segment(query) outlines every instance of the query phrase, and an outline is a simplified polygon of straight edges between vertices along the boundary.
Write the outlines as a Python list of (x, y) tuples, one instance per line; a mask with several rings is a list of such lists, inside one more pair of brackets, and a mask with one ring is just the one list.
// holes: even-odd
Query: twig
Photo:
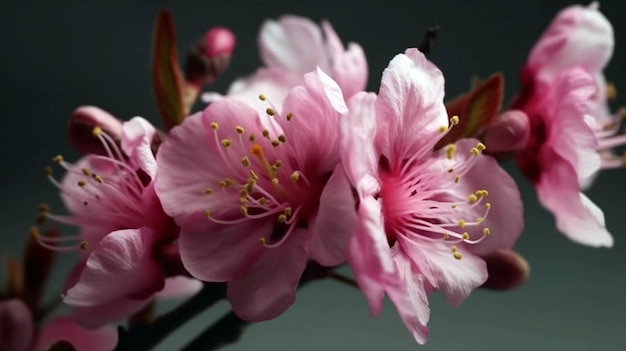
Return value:
[(434, 26), (427, 29), (424, 35), (422, 43), (418, 46), (418, 48), (424, 55), (428, 55), (431, 51), (435, 41), (437, 37), (438, 32), (440, 31), (440, 27), (438, 26)]

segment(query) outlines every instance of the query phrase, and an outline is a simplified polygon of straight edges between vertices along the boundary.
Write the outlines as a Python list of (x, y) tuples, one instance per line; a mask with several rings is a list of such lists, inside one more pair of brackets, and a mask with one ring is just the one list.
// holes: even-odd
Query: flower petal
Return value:
[(35, 332), (35, 326), (28, 308), (21, 300), (15, 299), (5, 300), (0, 302), (0, 349), (7, 351), (29, 351)]
[(61, 316), (52, 320), (43, 327), (38, 336), (37, 342), (34, 350), (44, 350), (58, 341), (64, 340), (70, 342), (77, 351), (112, 351), (117, 344), (118, 340), (117, 332), (113, 327), (108, 326), (93, 330), (84, 329), (78, 325), (68, 316)]
[(204, 212), (198, 212), (189, 217), (183, 225), (179, 240), (181, 259), (186, 269), (196, 278), (204, 281), (215, 282), (222, 282), (234, 279), (245, 275), (265, 249), (259, 242), (259, 238), (267, 236), (273, 229), (274, 222), (270, 220), (252, 220), (226, 225), (213, 222), (205, 217)]
[(121, 298), (147, 296), (163, 288), (163, 270), (152, 256), (153, 245), (156, 239), (156, 234), (152, 228), (143, 227), (139, 229), (131, 229), (115, 231), (106, 236), (91, 253), (86, 260), (84, 268), (76, 285), (70, 288), (63, 297), (65, 303), (74, 306), (94, 306)]
[(198, 292), (202, 287), (202, 282), (195, 279), (183, 276), (178, 276), (174, 277), (170, 277), (165, 279), (165, 287), (154, 296), (158, 299), (166, 299), (182, 297), (192, 295)]
[(352, 193), (350, 185), (343, 171), (342, 165), (338, 165), (325, 186), (320, 198), (319, 212), (316, 219), (311, 228), (311, 257), (323, 266), (335, 266), (344, 263), (347, 259), (349, 242), (355, 228), (357, 216), (356, 209), (356, 203)]
[[(396, 159), (400, 161), (413, 155), (417, 149), (425, 143), (433, 142), (431, 136), (438, 135), (440, 127), (448, 127), (448, 117), (443, 100), (444, 96), (444, 79), (441, 71), (416, 49), (407, 49), (405, 53), (395, 56), (384, 71), (376, 104), (377, 114), (378, 132), (376, 141), (382, 153), (390, 159)], [(416, 134), (423, 137), (415, 138)]]
[(253, 322), (272, 319), (283, 313), (295, 300), (296, 289), (303, 272), (306, 267), (307, 259), (306, 241), (307, 233), (304, 229), (295, 229), (283, 244), (275, 248), (265, 248), (263, 254), (246, 275), (240, 278), (229, 281), (227, 291), (227, 296), (236, 314), (244, 320)]
[(540, 180), (536, 187), (537, 192), (542, 205), (552, 212), (555, 217), (557, 228), (570, 239), (581, 244), (596, 247), (613, 247), (613, 238), (605, 227), (601, 210), (579, 192), (579, 185), (575, 175), (575, 171), (570, 163), (552, 150), (547, 148), (542, 154), (543, 162), (551, 166), (543, 172)]
[(122, 136), (121, 145), (122, 149), (131, 159), (137, 166), (149, 175), (151, 179), (154, 179), (156, 172), (156, 160), (152, 150), (152, 142), (157, 130), (148, 121), (141, 117), (134, 117), (129, 121), (125, 122), (122, 129)]
[(151, 298), (141, 299), (119, 298), (91, 306), (80, 306), (72, 308), (72, 316), (78, 324), (82, 327), (89, 329), (101, 328), (109, 324), (119, 322), (130, 317), (141, 310), (154, 300)]
[(312, 70), (319, 66), (326, 68), (329, 66), (320, 29), (316, 24), (307, 18), (290, 15), (281, 16), (278, 21), (272, 20), (268, 20), (262, 25), (258, 40), (261, 57), (264, 63), (269, 67), (278, 67), (296, 73), (303, 74)]

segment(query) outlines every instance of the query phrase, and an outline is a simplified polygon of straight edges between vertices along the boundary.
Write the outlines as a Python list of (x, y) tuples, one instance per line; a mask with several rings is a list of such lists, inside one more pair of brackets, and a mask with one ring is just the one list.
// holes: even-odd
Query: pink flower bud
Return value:
[(506, 112), (495, 118), (493, 122), (486, 127), (482, 138), (487, 148), (486, 152), (495, 156), (500, 159), (511, 157), (524, 148), (529, 138), (530, 132), (530, 126), (528, 117), (524, 112), (517, 110), (511, 110)]
[(0, 322), (2, 322), (0, 336), (0, 346), (2, 350), (19, 351), (25, 351), (29, 350), (35, 331), (34, 324), (32, 320), (31, 313), (28, 308), (21, 300), (15, 299), (0, 302)]
[(234, 50), (236, 42), (235, 36), (229, 29), (221, 27), (215, 27), (208, 30), (203, 37), (204, 49), (204, 55), (210, 59), (219, 56), (230, 56)]
[(81, 106), (75, 110), (70, 119), (67, 132), (69, 140), (73, 147), (82, 154), (97, 154), (106, 155), (106, 151), (101, 141), (93, 135), (93, 131), (94, 127), (98, 127), (105, 132), (115, 140), (120, 140), (122, 131), (122, 122), (107, 112), (95, 106)]
[(187, 83), (194, 86), (199, 90), (203, 86), (213, 83), (228, 66), (232, 52), (234, 51), (236, 40), (234, 34), (228, 29), (221, 27), (215, 27), (208, 30), (204, 35), (201, 40), (194, 45), (188, 55), (185, 65), (185, 76)]

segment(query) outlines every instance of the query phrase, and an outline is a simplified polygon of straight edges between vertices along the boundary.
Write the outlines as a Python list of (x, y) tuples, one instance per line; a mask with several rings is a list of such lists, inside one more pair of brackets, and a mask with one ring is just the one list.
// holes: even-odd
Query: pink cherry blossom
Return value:
[[(258, 39), (260, 53), (264, 66), (258, 69), (253, 75), (234, 81), (226, 95), (253, 104), (255, 108), (261, 109), (265, 106), (256, 98), (262, 93), (275, 105), (281, 105), (284, 99), (292, 88), (303, 83), (303, 75), (314, 70), (318, 67), (331, 76), (340, 86), (346, 100), (355, 93), (364, 90), (367, 84), (368, 70), (365, 55), (361, 46), (355, 43), (348, 43), (346, 50), (340, 39), (328, 21), (322, 21), (321, 28), (309, 19), (293, 15), (285, 15), (276, 20), (268, 20), (262, 25)], [(210, 102), (222, 97), (215, 93), (208, 93), (203, 96), (205, 101)]]
[(518, 164), (530, 181), (534, 183), (541, 203), (555, 215), (557, 228), (573, 241), (590, 246), (613, 246), (613, 240), (606, 228), (602, 211), (579, 190), (589, 186), (600, 169), (622, 166), (622, 160), (604, 151), (626, 142), (625, 136), (612, 136), (619, 128), (620, 117), (608, 114), (602, 71), (611, 57), (614, 44), (612, 27), (606, 18), (599, 12), (597, 2), (587, 6), (570, 6), (558, 14), (532, 50), (521, 74), (522, 89), (511, 107), (525, 112), (529, 117), (531, 128), (531, 137), (523, 152), (518, 156)]
[(117, 343), (117, 333), (113, 327), (107, 326), (92, 330), (82, 329), (70, 316), (62, 316), (56, 317), (47, 322), (37, 331), (27, 306), (21, 300), (13, 299), (0, 302), (0, 350), (7, 351), (44, 351), (58, 341), (64, 340), (70, 342), (77, 351), (110, 351), (114, 349)]
[(273, 318), (285, 311), (294, 301), (297, 284), (310, 257), (325, 265), (338, 265), (346, 260), (349, 229), (355, 219), (354, 202), (349, 185), (340, 165), (338, 126), (339, 115), (347, 111), (340, 87), (319, 69), (304, 76), (304, 85), (295, 87), (286, 98), (281, 110), (271, 107), (262, 116), (248, 104), (229, 98), (216, 101), (203, 111), (189, 117), (179, 126), (172, 130), (162, 145), (157, 157), (159, 172), (156, 181), (156, 189), (166, 211), (181, 225), (180, 250), (182, 261), (189, 272), (198, 279), (214, 282), (228, 282), (227, 295), (235, 312), (243, 319), (255, 321)]
[[(75, 236), (53, 237), (39, 236), (39, 243), (54, 250), (63, 251), (82, 249), (81, 261), (74, 269), (67, 281), (64, 302), (74, 307), (74, 316), (84, 326), (94, 328), (129, 316), (143, 307), (152, 300), (153, 295), (165, 288), (166, 274), (162, 263), (156, 254), (162, 247), (174, 245), (179, 230), (172, 218), (165, 214), (155, 193), (153, 180), (156, 174), (156, 161), (151, 149), (153, 137), (157, 130), (143, 118), (137, 117), (123, 124), (121, 135), (121, 150), (111, 137), (99, 128), (94, 129), (94, 137), (100, 140), (107, 155), (88, 154), (75, 164), (70, 164), (58, 155), (54, 160), (67, 171), (60, 184), (50, 174), (50, 179), (59, 189), (70, 216), (63, 216), (46, 213), (50, 219), (79, 227), (79, 234)], [(197, 291), (201, 285), (199, 281), (175, 279), (172, 283), (184, 286), (175, 287), (189, 292)], [(64, 244), (72, 241), (77, 243), (69, 246)]]
[(358, 93), (348, 103), (349, 110), (341, 122), (342, 157), (347, 174), (359, 197), (358, 222), (350, 244), (350, 263), (359, 284), (369, 303), (372, 315), (380, 314), (384, 293), (388, 295), (394, 303), (403, 321), (419, 344), (425, 343), (428, 333), (427, 324), (429, 317), (428, 294), (441, 289), (451, 304), (459, 304), (475, 289), (486, 281), (488, 274), (484, 257), (502, 249), (510, 249), (523, 228), (522, 204), (515, 182), (490, 156), (481, 155), (486, 146), (473, 139), (462, 140), (439, 151), (433, 151), (435, 145), (458, 121), (458, 117), (448, 118), (444, 104), (444, 80), (441, 72), (416, 49), (409, 49), (403, 54), (397, 55), (384, 71), (378, 97), (372, 93)]

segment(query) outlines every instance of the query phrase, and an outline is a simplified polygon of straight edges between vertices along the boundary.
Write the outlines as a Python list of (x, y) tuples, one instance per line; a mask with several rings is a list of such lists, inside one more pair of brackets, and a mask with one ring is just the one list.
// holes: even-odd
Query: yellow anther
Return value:
[(39, 231), (37, 227), (35, 226), (31, 226), (29, 230), (29, 235), (30, 235), (36, 240), (40, 240), (41, 236)]
[(488, 191), (483, 189), (484, 190), (478, 190), (474, 193), (479, 197), (485, 197), (489, 195)]
[(492, 208), (491, 207), (491, 202), (490, 204), (489, 202), (485, 204), (485, 207), (488, 209)]
[(265, 245), (266, 243), (266, 239), (264, 237), (260, 237), (259, 240), (259, 242), (261, 245)]
[(456, 146), (453, 144), (449, 144), (446, 148), (446, 150), (445, 150), (447, 158), (450, 160), (453, 158), (455, 150), (456, 150)]
[(104, 182), (103, 178), (101, 176), (97, 175), (94, 174), (93, 177), (99, 184), (103, 184)]
[(262, 197), (258, 200), (258, 201), (261, 206), (262, 204), (262, 206), (266, 204), (268, 200), (266, 198)]
[(455, 176), (454, 183), (458, 183), (460, 179), (460, 176), (456, 175), (458, 176)]
[(466, 224), (466, 221), (463, 219), (459, 219), (458, 222), (458, 226), (462, 228), (464, 228)]
[(246, 197), (247, 197), (248, 193), (245, 187), (244, 187), (240, 189), (240, 198), (241, 202), (243, 202), (247, 203), (248, 201)]
[(449, 240), (450, 236), (450, 235), (449, 233), (445, 233), (443, 237), (444, 240)]
[(278, 136), (278, 140), (283, 143), (285, 143), (287, 141), (285, 135), (282, 135), (282, 134)]
[(454, 252), (453, 255), (454, 258), (458, 260), (461, 260), (463, 256), (462, 255), (462, 254), (458, 252)]
[(441, 133), (445, 132), (448, 128), (444, 126), (440, 126), (439, 128), (439, 132)]
[(275, 114), (274, 110), (273, 109), (268, 107), (266, 110), (267, 115), (272, 116), (276, 115)]
[(485, 227), (483, 230), (483, 235), (485, 236), (489, 236), (491, 234), (490, 229), (491, 228)]
[(290, 207), (286, 207), (283, 212), (287, 217), (291, 217), (292, 213), (292, 208)]
[(278, 167), (277, 168), (282, 166), (282, 162), (281, 160), (277, 160), (274, 162), (274, 166)]
[(59, 164), (60, 163), (64, 160), (63, 159), (62, 155), (58, 155), (52, 158), (52, 162)]
[(259, 100), (264, 101), (266, 101), (266, 96), (262, 94), (261, 94), (258, 96)]
[(612, 82), (607, 82), (605, 89), (607, 99), (611, 101), (615, 100), (617, 97), (617, 90), (615, 86)]
[(219, 184), (222, 188), (226, 188), (232, 185), (233, 185), (233, 181), (230, 179), (224, 179), (219, 182)]
[(453, 173), (454, 171), (453, 167), (452, 169), (451, 167), (449, 170), (448, 168), (448, 173)]
[(280, 223), (285, 223), (287, 219), (287, 216), (284, 214), (280, 214), (277, 219), (277, 222)]
[(80, 244), (80, 249), (84, 251), (86, 251), (87, 250), (89, 246), (87, 241), (82, 241)]
[(457, 252), (457, 247), (456, 245), (452, 245), (451, 247), (451, 251), (453, 252)]
[(207, 219), (211, 218), (211, 211), (212, 210), (208, 209), (206, 211), (205, 209), (204, 215)]
[(38, 211), (44, 213), (49, 212), (49, 206), (46, 204), (40, 204), (38, 207)]
[(95, 126), (92, 130), (92, 135), (95, 137), (99, 137), (101, 135), (102, 131), (102, 130), (99, 126)]
[(278, 168), (275, 164), (271, 166), (270, 169), (272, 172), (276, 173), (278, 170)]
[(207, 195), (211, 194), (213, 191), (211, 188), (208, 188), (204, 190), (204, 193)]
[(247, 216), (248, 214), (248, 210), (246, 206), (244, 206), (246, 205), (242, 206), (241, 205), (240, 210), (243, 216)]
[(243, 166), (248, 167), (250, 164), (250, 162), (247, 156), (243, 156), (241, 161)]
[(250, 170), (250, 174), (251, 178), (249, 178), (256, 182), (256, 181), (260, 180), (259, 179), (258, 175), (253, 171), (255, 170)]
[(263, 137), (267, 137), (265, 138), (269, 137), (269, 131), (266, 129), (262, 131), (262, 132)]
[(281, 143), (277, 140), (273, 140), (272, 142), (271, 140), (271, 144), (275, 147), (279, 146), (280, 144)]
[(479, 217), (476, 219), (476, 222), (477, 224), (481, 224), (484, 220), (484, 218), (483, 217)]
[(255, 136), (256, 135), (252, 134), (249, 136), (249, 139), (252, 143), (255, 139)]
[(221, 142), (222, 146), (228, 148), (226, 147), (230, 147), (232, 145), (232, 141), (229, 139), (223, 139)]
[(216, 122), (212, 122), (211, 124), (211, 128), (214, 130), (218, 130), (219, 126)]
[(470, 238), (469, 234), (467, 233), (469, 232), (464, 232), (462, 235), (462, 239), (465, 240), (469, 240)]
[(459, 123), (459, 117), (456, 115), (450, 118), (450, 120), (451, 124), (454, 125), (458, 125)]
[(82, 187), (86, 186), (86, 182), (83, 180), (79, 180), (77, 184), (78, 184), (78, 186)]
[(280, 183), (279, 182), (278, 178), (272, 178), (272, 184), (276, 185)]
[(475, 147), (471, 148), (470, 152), (472, 156), (478, 156), (480, 153), (479, 149)]
[(455, 204), (454, 204), (450, 206), (452, 207), (450, 208), (454, 209), (458, 206)]
[(249, 180), (247, 184), (246, 185), (246, 190), (248, 194), (252, 194), (254, 192), (255, 188), (255, 186), (256, 182), (253, 180)]
[(82, 168), (82, 173), (86, 176), (90, 176), (91, 174), (92, 173), (88, 170), (90, 169), (84, 168)]
[(286, 116), (287, 121), (289, 121), (293, 119), (293, 113), (288, 113)]
[(243, 134), (244, 132), (244, 128), (240, 126), (236, 126), (236, 128), (235, 129), (238, 134)]
[(481, 142), (479, 142), (476, 147), (479, 151), (484, 151), (486, 148), (486, 146)]
[(290, 178), (294, 181), (298, 181), (300, 177), (300, 175), (298, 171), (294, 171), (290, 176)]
[(49, 166), (45, 166), (47, 167), (44, 167), (44, 175), (46, 176), (50, 176), (52, 174), (52, 170)]
[(478, 197), (474, 194), (470, 194), (469, 197), (469, 203), (473, 204), (474, 203), (478, 200)]

